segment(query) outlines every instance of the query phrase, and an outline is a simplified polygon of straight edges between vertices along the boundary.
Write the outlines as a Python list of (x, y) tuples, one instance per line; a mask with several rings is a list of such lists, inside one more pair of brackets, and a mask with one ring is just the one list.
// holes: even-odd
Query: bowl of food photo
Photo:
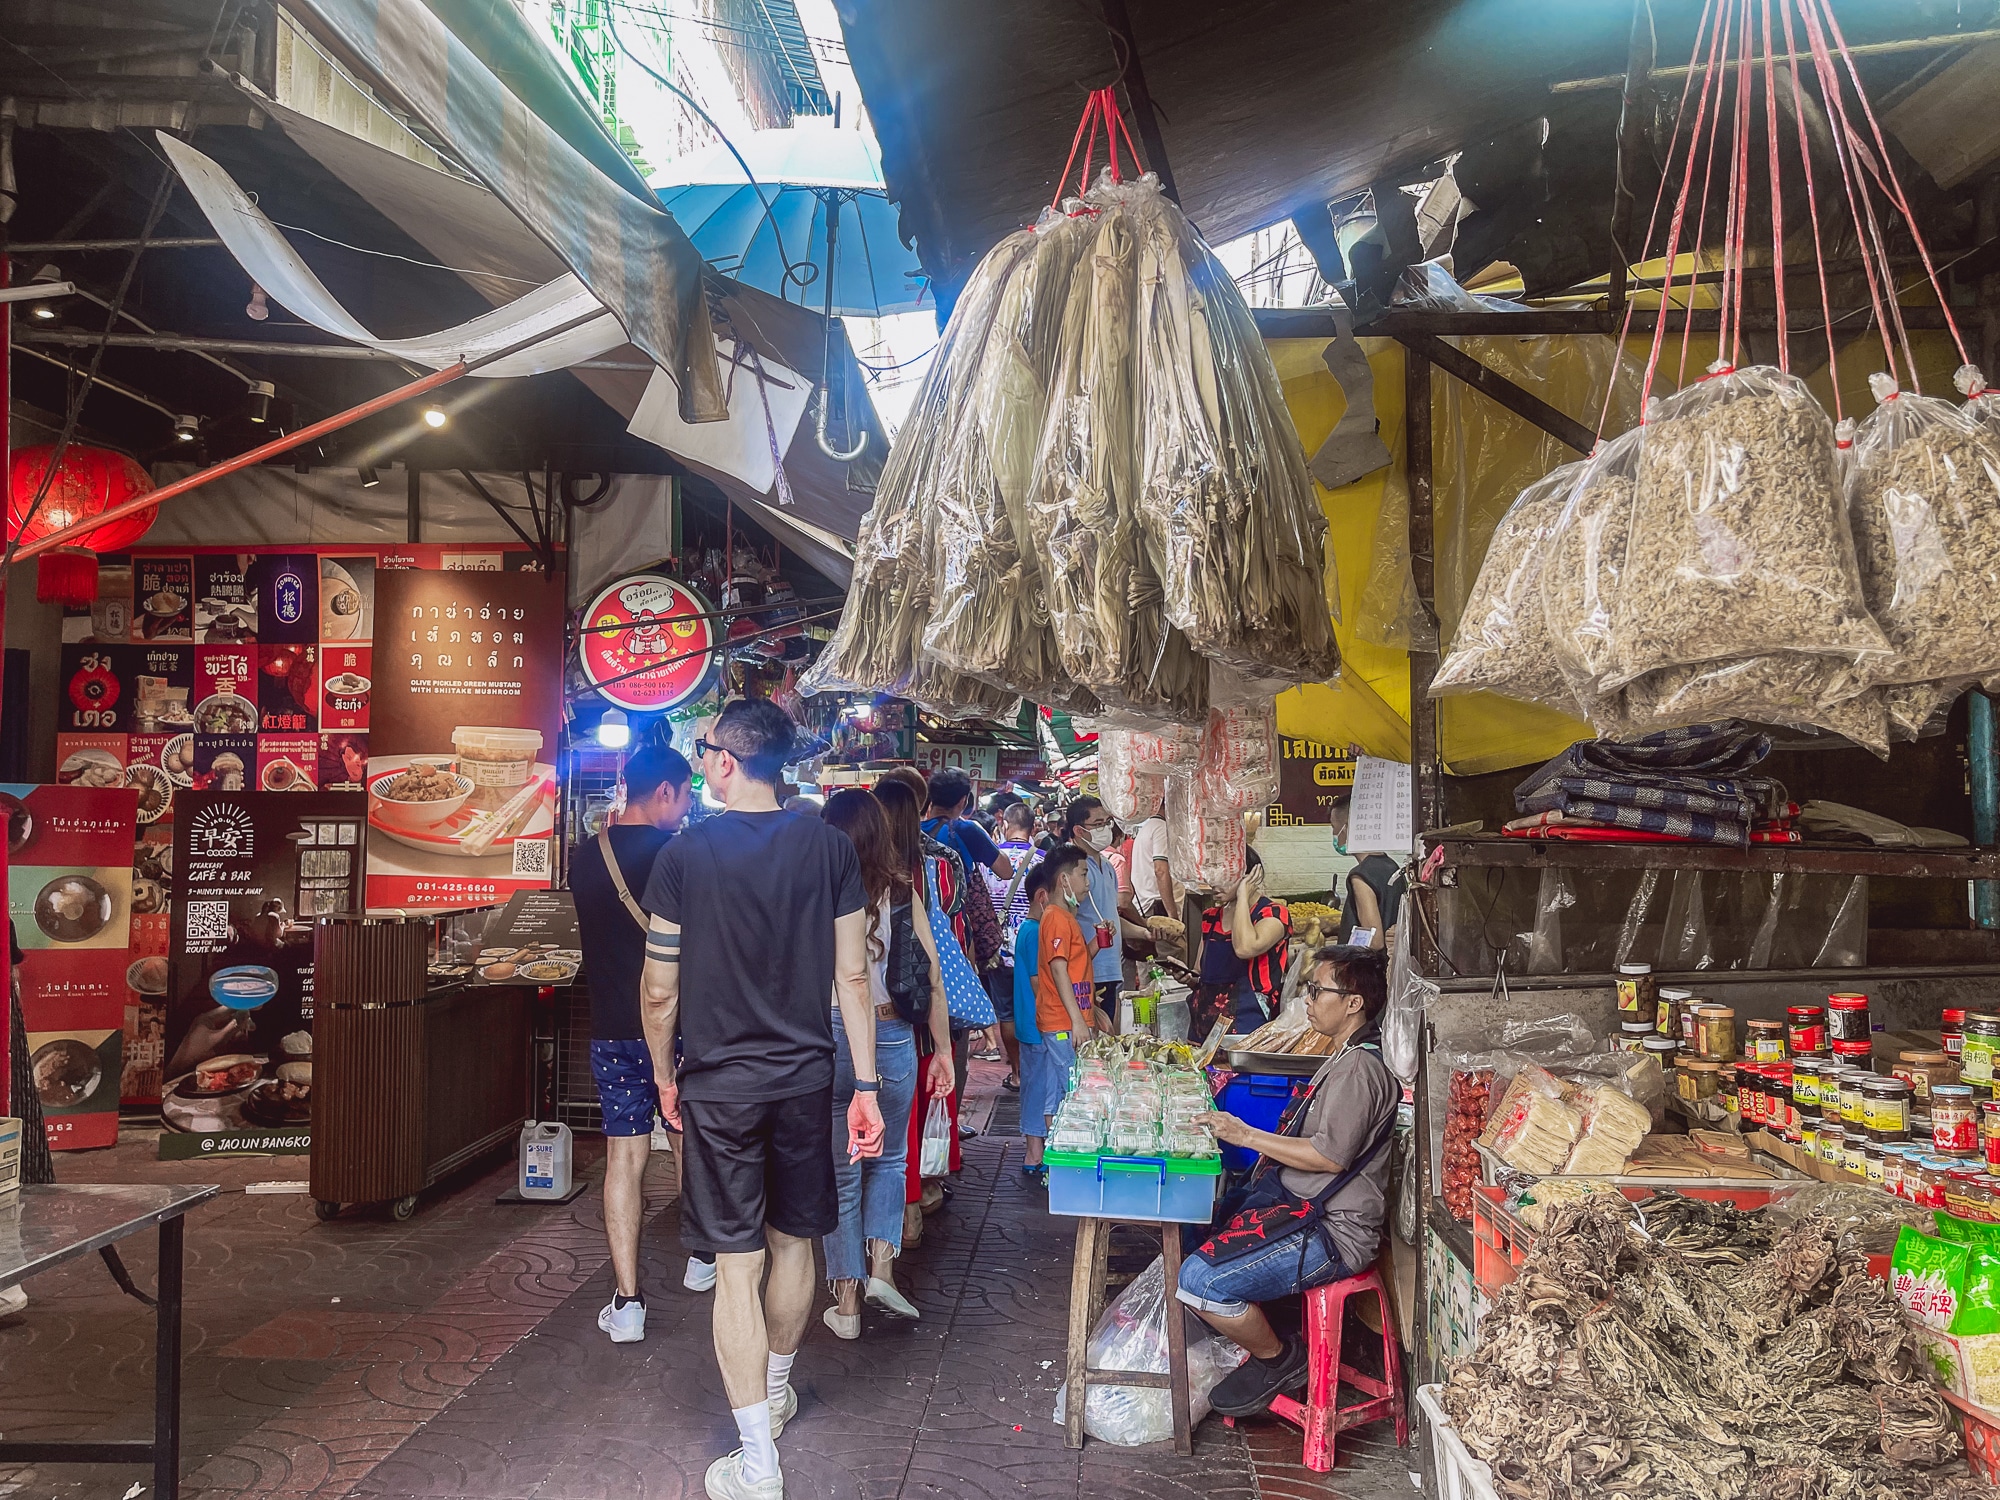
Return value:
[(195, 728), (198, 733), (213, 735), (241, 735), (255, 733), (258, 722), (258, 708), (249, 699), (233, 693), (216, 693), (200, 701), (195, 710)]
[(383, 773), (369, 779), (371, 819), (390, 829), (410, 833), (427, 833), (460, 812), (476, 788), (470, 778), (428, 763), (416, 762), (401, 770)]
[(54, 941), (61, 943), (85, 942), (96, 936), (112, 920), (114, 903), (110, 892), (96, 880), (87, 876), (71, 874), (50, 881), (38, 894), (34, 907), (34, 918), (41, 931)]
[(102, 1079), (102, 1063), (96, 1051), (77, 1038), (59, 1038), (43, 1044), (31, 1057), (30, 1070), (37, 1096), (44, 1107), (58, 1109), (73, 1106), (90, 1097)]

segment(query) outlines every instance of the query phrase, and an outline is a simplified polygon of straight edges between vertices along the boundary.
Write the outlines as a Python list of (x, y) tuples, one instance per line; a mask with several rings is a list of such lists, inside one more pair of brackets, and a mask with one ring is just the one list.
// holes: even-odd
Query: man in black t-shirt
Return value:
[[(1401, 904), (1408, 891), (1408, 875), (1402, 863), (1380, 852), (1363, 855), (1348, 874), (1335, 943), (1347, 946), (1358, 929), (1370, 934), (1360, 945), (1384, 950), (1392, 947)], [(1335, 798), (1330, 814), (1331, 832), (1336, 853), (1345, 854), (1352, 795), (1342, 795)]]
[[(599, 1094), (606, 1145), (605, 1220), (615, 1281), (614, 1298), (600, 1313), (599, 1326), (616, 1343), (643, 1340), (647, 1309), (638, 1282), (638, 1249), (643, 1210), (643, 1184), (658, 1096), (640, 1014), (640, 983), (649, 921), (636, 899), (645, 889), (658, 854), (685, 820), (692, 802), (692, 767), (676, 750), (660, 745), (638, 750), (624, 765), (625, 804), (601, 835), (579, 841), (570, 857), (570, 883), (589, 983), (591, 1016), (590, 1063)], [(684, 1284), (701, 1291), (714, 1284), (712, 1262), (690, 1261)], [(616, 881), (603, 851), (607, 841), (616, 863)]]
[(838, 1226), (832, 1119), (835, 1051), (831, 1003), (838, 1002), (856, 1078), (845, 1149), (849, 1160), (880, 1153), (883, 1135), (867, 964), (866, 897), (855, 847), (824, 821), (781, 810), (775, 789), (796, 737), (791, 719), (768, 701), (737, 700), (695, 747), (708, 792), (727, 809), (675, 839), (658, 856), (642, 904), (652, 916), (642, 981), (643, 1019), (665, 1117), (683, 1136), (681, 1220), (685, 1245), (719, 1257), (713, 1340), (743, 1447), (710, 1466), (705, 1481), (710, 1500), (782, 1500), (784, 1488), (774, 1441), (798, 1406), (788, 1376), (812, 1308), (816, 1274), (812, 1241)]

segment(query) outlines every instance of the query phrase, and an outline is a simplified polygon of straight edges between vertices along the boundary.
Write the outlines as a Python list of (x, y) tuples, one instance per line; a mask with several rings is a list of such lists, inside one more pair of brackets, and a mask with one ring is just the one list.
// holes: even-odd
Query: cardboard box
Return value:
[(0, 1117), (0, 1200), (17, 1191), (21, 1184), (23, 1133), (23, 1121), (15, 1117)]

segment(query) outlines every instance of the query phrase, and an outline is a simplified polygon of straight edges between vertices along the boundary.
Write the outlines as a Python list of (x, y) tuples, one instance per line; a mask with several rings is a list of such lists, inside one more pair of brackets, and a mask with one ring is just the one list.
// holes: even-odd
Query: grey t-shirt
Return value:
[[(1376, 1050), (1350, 1046), (1327, 1061), (1316, 1074), (1302, 1134), (1328, 1160), (1347, 1168), (1364, 1154), (1401, 1098), (1401, 1089)], [(1349, 1274), (1371, 1268), (1379, 1254), (1386, 1213), (1386, 1192), (1392, 1153), (1386, 1145), (1359, 1176), (1350, 1181), (1325, 1207), (1327, 1231)], [(1285, 1190), (1311, 1199), (1335, 1180), (1332, 1174), (1282, 1168), (1281, 1180)]]

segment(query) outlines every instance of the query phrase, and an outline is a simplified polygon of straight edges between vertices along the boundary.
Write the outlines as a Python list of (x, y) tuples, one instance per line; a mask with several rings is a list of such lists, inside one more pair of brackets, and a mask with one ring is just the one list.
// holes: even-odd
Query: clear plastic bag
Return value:
[(1432, 683), (1433, 697), (1484, 690), (1574, 713), (1577, 701), (1558, 665), (1541, 599), (1541, 575), (1551, 539), (1585, 466), (1581, 461), (1561, 466), (1522, 491), (1494, 531), (1475, 582), (1468, 595), (1450, 650)]
[(1756, 654), (1800, 652), (1858, 659), (1885, 653), (1889, 644), (1866, 607), (1837, 469), (1833, 424), (1801, 380), (1770, 367), (1757, 366), (1715, 374), (1661, 401), (1643, 430), (1624, 565), (1611, 606), (1612, 670), (1599, 684), (1610, 688), (1664, 668)]
[(1544, 620), (1555, 662), (1577, 705), (1602, 733), (1620, 724), (1621, 703), (1607, 681), (1614, 667), (1612, 620), (1625, 565), (1636, 477), (1646, 429), (1640, 426), (1601, 446), (1585, 465), (1551, 532), (1539, 581)]
[(1217, 805), (1204, 800), (1199, 784), (1187, 777), (1168, 780), (1165, 802), (1171, 874), (1177, 885), (1215, 891), (1230, 889), (1244, 874), (1247, 862), (1247, 845), (1242, 808)]
[(1279, 777), (1279, 747), (1274, 700), (1267, 700), (1254, 706), (1212, 710), (1199, 743), (1199, 752), (1192, 773), (1204, 805), (1246, 811), (1267, 806), (1276, 795)]
[(1140, 770), (1135, 762), (1132, 743), (1138, 736), (1131, 731), (1107, 728), (1099, 730), (1098, 747), (1099, 766), (1098, 793), (1106, 808), (1114, 818), (1130, 827), (1160, 811), (1165, 792), (1165, 776)]
[[(1211, 1392), (1223, 1377), (1242, 1364), (1248, 1355), (1240, 1346), (1203, 1326), (1167, 1291), (1163, 1259), (1156, 1257), (1101, 1315), (1088, 1340), (1088, 1360), (1091, 1367), (1165, 1375), (1169, 1368), (1167, 1317), (1187, 1318), (1186, 1350), (1191, 1421), (1197, 1425), (1209, 1414)], [(1169, 1441), (1174, 1433), (1170, 1391), (1117, 1385), (1092, 1385), (1087, 1388), (1084, 1426), (1088, 1436), (1122, 1447)], [(1053, 1420), (1065, 1421), (1067, 1387), (1059, 1388)]]
[(933, 1098), (927, 1112), (921, 1138), (919, 1176), (926, 1178), (944, 1177), (950, 1171), (950, 1148), (953, 1128), (948, 1105), (943, 1097)]
[(1877, 375), (1879, 405), (1856, 429), (1847, 494), (1864, 596), (1895, 654), (1865, 664), (1874, 682), (1911, 683), (1983, 675), (2000, 669), (2000, 638), (1991, 627), (2000, 617), (2000, 426), (1991, 427), (1939, 399), (1897, 392), (1888, 377)]
[(1650, 1131), (1654, 1122), (1646, 1106), (1613, 1084), (1603, 1084), (1590, 1091), (1585, 1100), (1578, 1137), (1562, 1170), (1568, 1175), (1617, 1175)]
[(1945, 732), (1951, 707), (1962, 692), (1974, 684), (1972, 679), (1956, 679), (1947, 681), (1901, 684), (1881, 690), (1885, 702), (1890, 739), (1895, 740), (1914, 740)]
[(1635, 738), (1661, 730), (1736, 718), (1838, 733), (1886, 760), (1891, 731), (1882, 690), (1871, 689), (1834, 701), (1844, 684), (1851, 694), (1851, 670), (1835, 658), (1789, 652), (1670, 668), (1647, 674), (1625, 687), (1618, 725), (1609, 734), (1613, 739)]
[(1242, 293), (1150, 175), (1131, 185), (1126, 197), (1138, 235), (1136, 339), (1142, 528), (1151, 571), (1163, 582), (1165, 617), (1207, 657), (1291, 682), (1324, 681), (1339, 669), (1330, 602), (1338, 597), (1325, 547), (1327, 528), (1274, 368)]

